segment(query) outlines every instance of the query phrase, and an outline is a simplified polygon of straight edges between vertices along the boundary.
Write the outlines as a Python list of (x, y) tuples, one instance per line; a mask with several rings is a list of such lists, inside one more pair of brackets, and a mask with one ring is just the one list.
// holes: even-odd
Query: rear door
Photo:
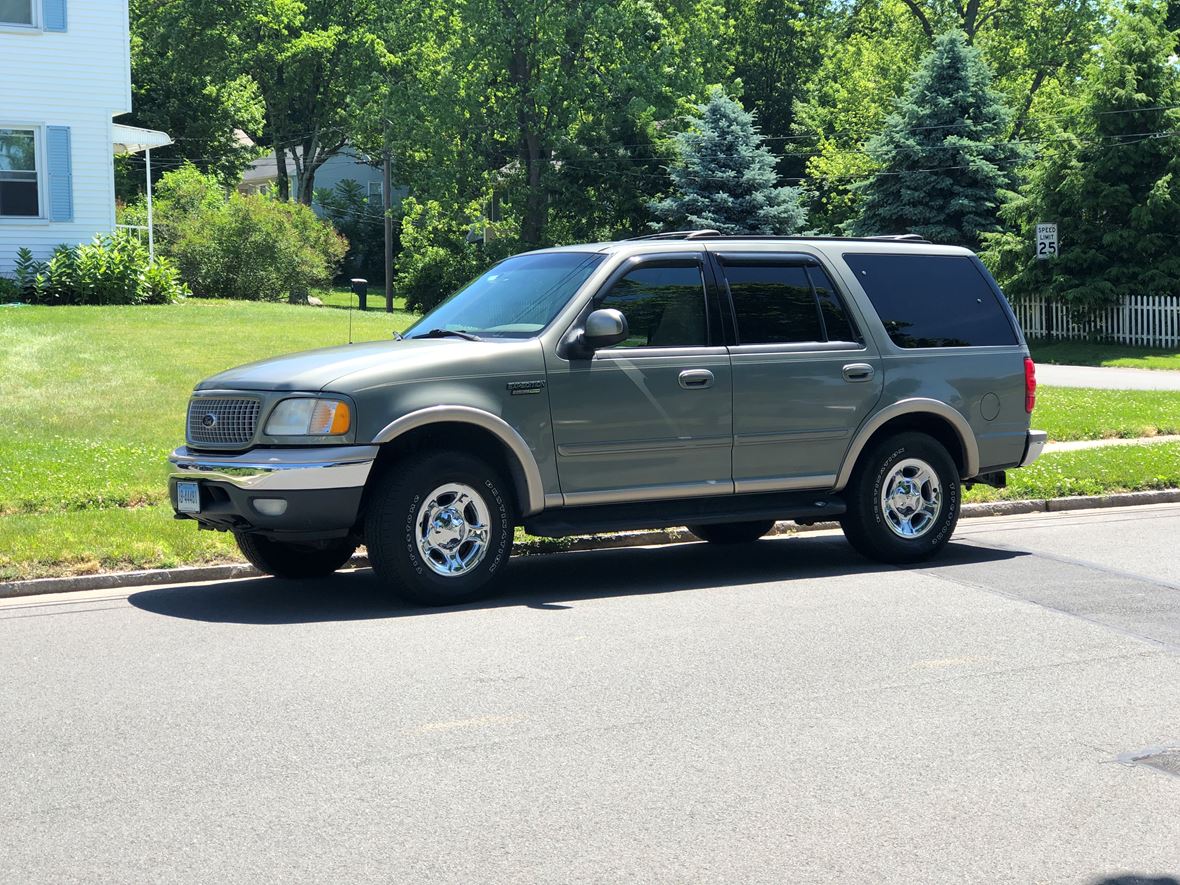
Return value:
[(817, 259), (809, 254), (715, 252), (718, 270), (734, 324), (734, 340), (730, 348), (734, 396), (733, 476), (737, 493), (831, 487), (852, 435), (875, 405), (883, 388), (879, 353), (857, 326), (843, 297)]

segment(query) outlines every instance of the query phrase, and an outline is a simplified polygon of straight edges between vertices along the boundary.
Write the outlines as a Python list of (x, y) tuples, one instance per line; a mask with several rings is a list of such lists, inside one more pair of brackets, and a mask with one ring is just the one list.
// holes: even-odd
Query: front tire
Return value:
[(286, 579), (322, 578), (332, 574), (349, 561), (357, 546), (354, 540), (343, 539), (301, 543), (278, 541), (261, 535), (235, 531), (234, 536), (240, 551), (253, 566), (263, 573)]
[(488, 596), (508, 560), (513, 536), (513, 508), (506, 484), (496, 471), (480, 459), (458, 451), (414, 455), (392, 465), (373, 487), (365, 519), (366, 545), (374, 572), (392, 594), (414, 603), (431, 606), (455, 605)]
[(958, 469), (947, 450), (936, 440), (923, 434), (910, 432), (887, 437), (861, 456), (845, 491), (847, 510), (841, 521), (845, 536), (857, 551), (870, 559), (893, 564), (913, 563), (930, 558), (948, 543), (957, 523), (961, 502)]
[(689, 525), (688, 530), (699, 539), (706, 542), (725, 545), (749, 543), (756, 541), (768, 533), (776, 525), (774, 520), (753, 521), (713, 524)]

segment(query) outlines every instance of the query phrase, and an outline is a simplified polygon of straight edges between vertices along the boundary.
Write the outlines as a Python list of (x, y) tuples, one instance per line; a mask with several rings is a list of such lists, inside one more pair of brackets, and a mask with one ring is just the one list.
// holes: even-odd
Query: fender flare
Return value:
[(896, 402), (876, 413), (862, 425), (849, 448), (833, 489), (840, 491), (845, 488), (857, 461), (872, 435), (891, 420), (907, 415), (926, 414), (943, 419), (953, 428), (961, 444), (964, 456), (962, 478), (968, 478), (979, 474), (979, 455), (978, 444), (967, 420), (958, 410), (938, 400), (923, 398), (912, 398)]
[[(521, 516), (531, 516), (543, 510), (545, 505), (544, 485), (538, 465), (527, 443), (515, 429), (500, 417), (486, 411), (468, 406), (454, 405), (437, 405), (411, 412), (391, 422), (375, 435), (372, 442), (379, 445), (387, 443), (412, 430), (433, 424), (444, 423), (463, 423), (473, 425), (489, 432), (503, 443), (519, 468), (524, 494), (521, 498)], [(520, 490), (517, 476), (510, 477)]]

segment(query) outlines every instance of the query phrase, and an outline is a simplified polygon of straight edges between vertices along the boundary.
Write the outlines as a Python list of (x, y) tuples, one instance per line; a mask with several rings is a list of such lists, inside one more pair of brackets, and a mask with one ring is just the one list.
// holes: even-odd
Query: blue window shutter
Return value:
[(47, 31), (67, 31), (66, 0), (42, 0), (43, 27)]
[(48, 216), (51, 221), (66, 222), (73, 221), (72, 170), (70, 128), (62, 126), (46, 126), (46, 151), (48, 182)]

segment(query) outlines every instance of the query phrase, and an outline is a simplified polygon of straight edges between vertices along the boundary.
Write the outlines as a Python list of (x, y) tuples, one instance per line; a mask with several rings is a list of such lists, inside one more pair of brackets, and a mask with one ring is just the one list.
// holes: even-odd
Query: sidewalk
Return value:
[(1129, 438), (1120, 438), (1059, 442), (1049, 442), (1044, 449), (1044, 454), (1073, 451), (1114, 446), (1163, 444), (1165, 443), (1180, 442), (1180, 435), (1161, 435), (1153, 437)]
[(1180, 391), (1180, 371), (1168, 370), (1058, 365), (1037, 363), (1036, 370), (1038, 384), (1050, 387), (1067, 387), (1135, 390), (1169, 390)]

